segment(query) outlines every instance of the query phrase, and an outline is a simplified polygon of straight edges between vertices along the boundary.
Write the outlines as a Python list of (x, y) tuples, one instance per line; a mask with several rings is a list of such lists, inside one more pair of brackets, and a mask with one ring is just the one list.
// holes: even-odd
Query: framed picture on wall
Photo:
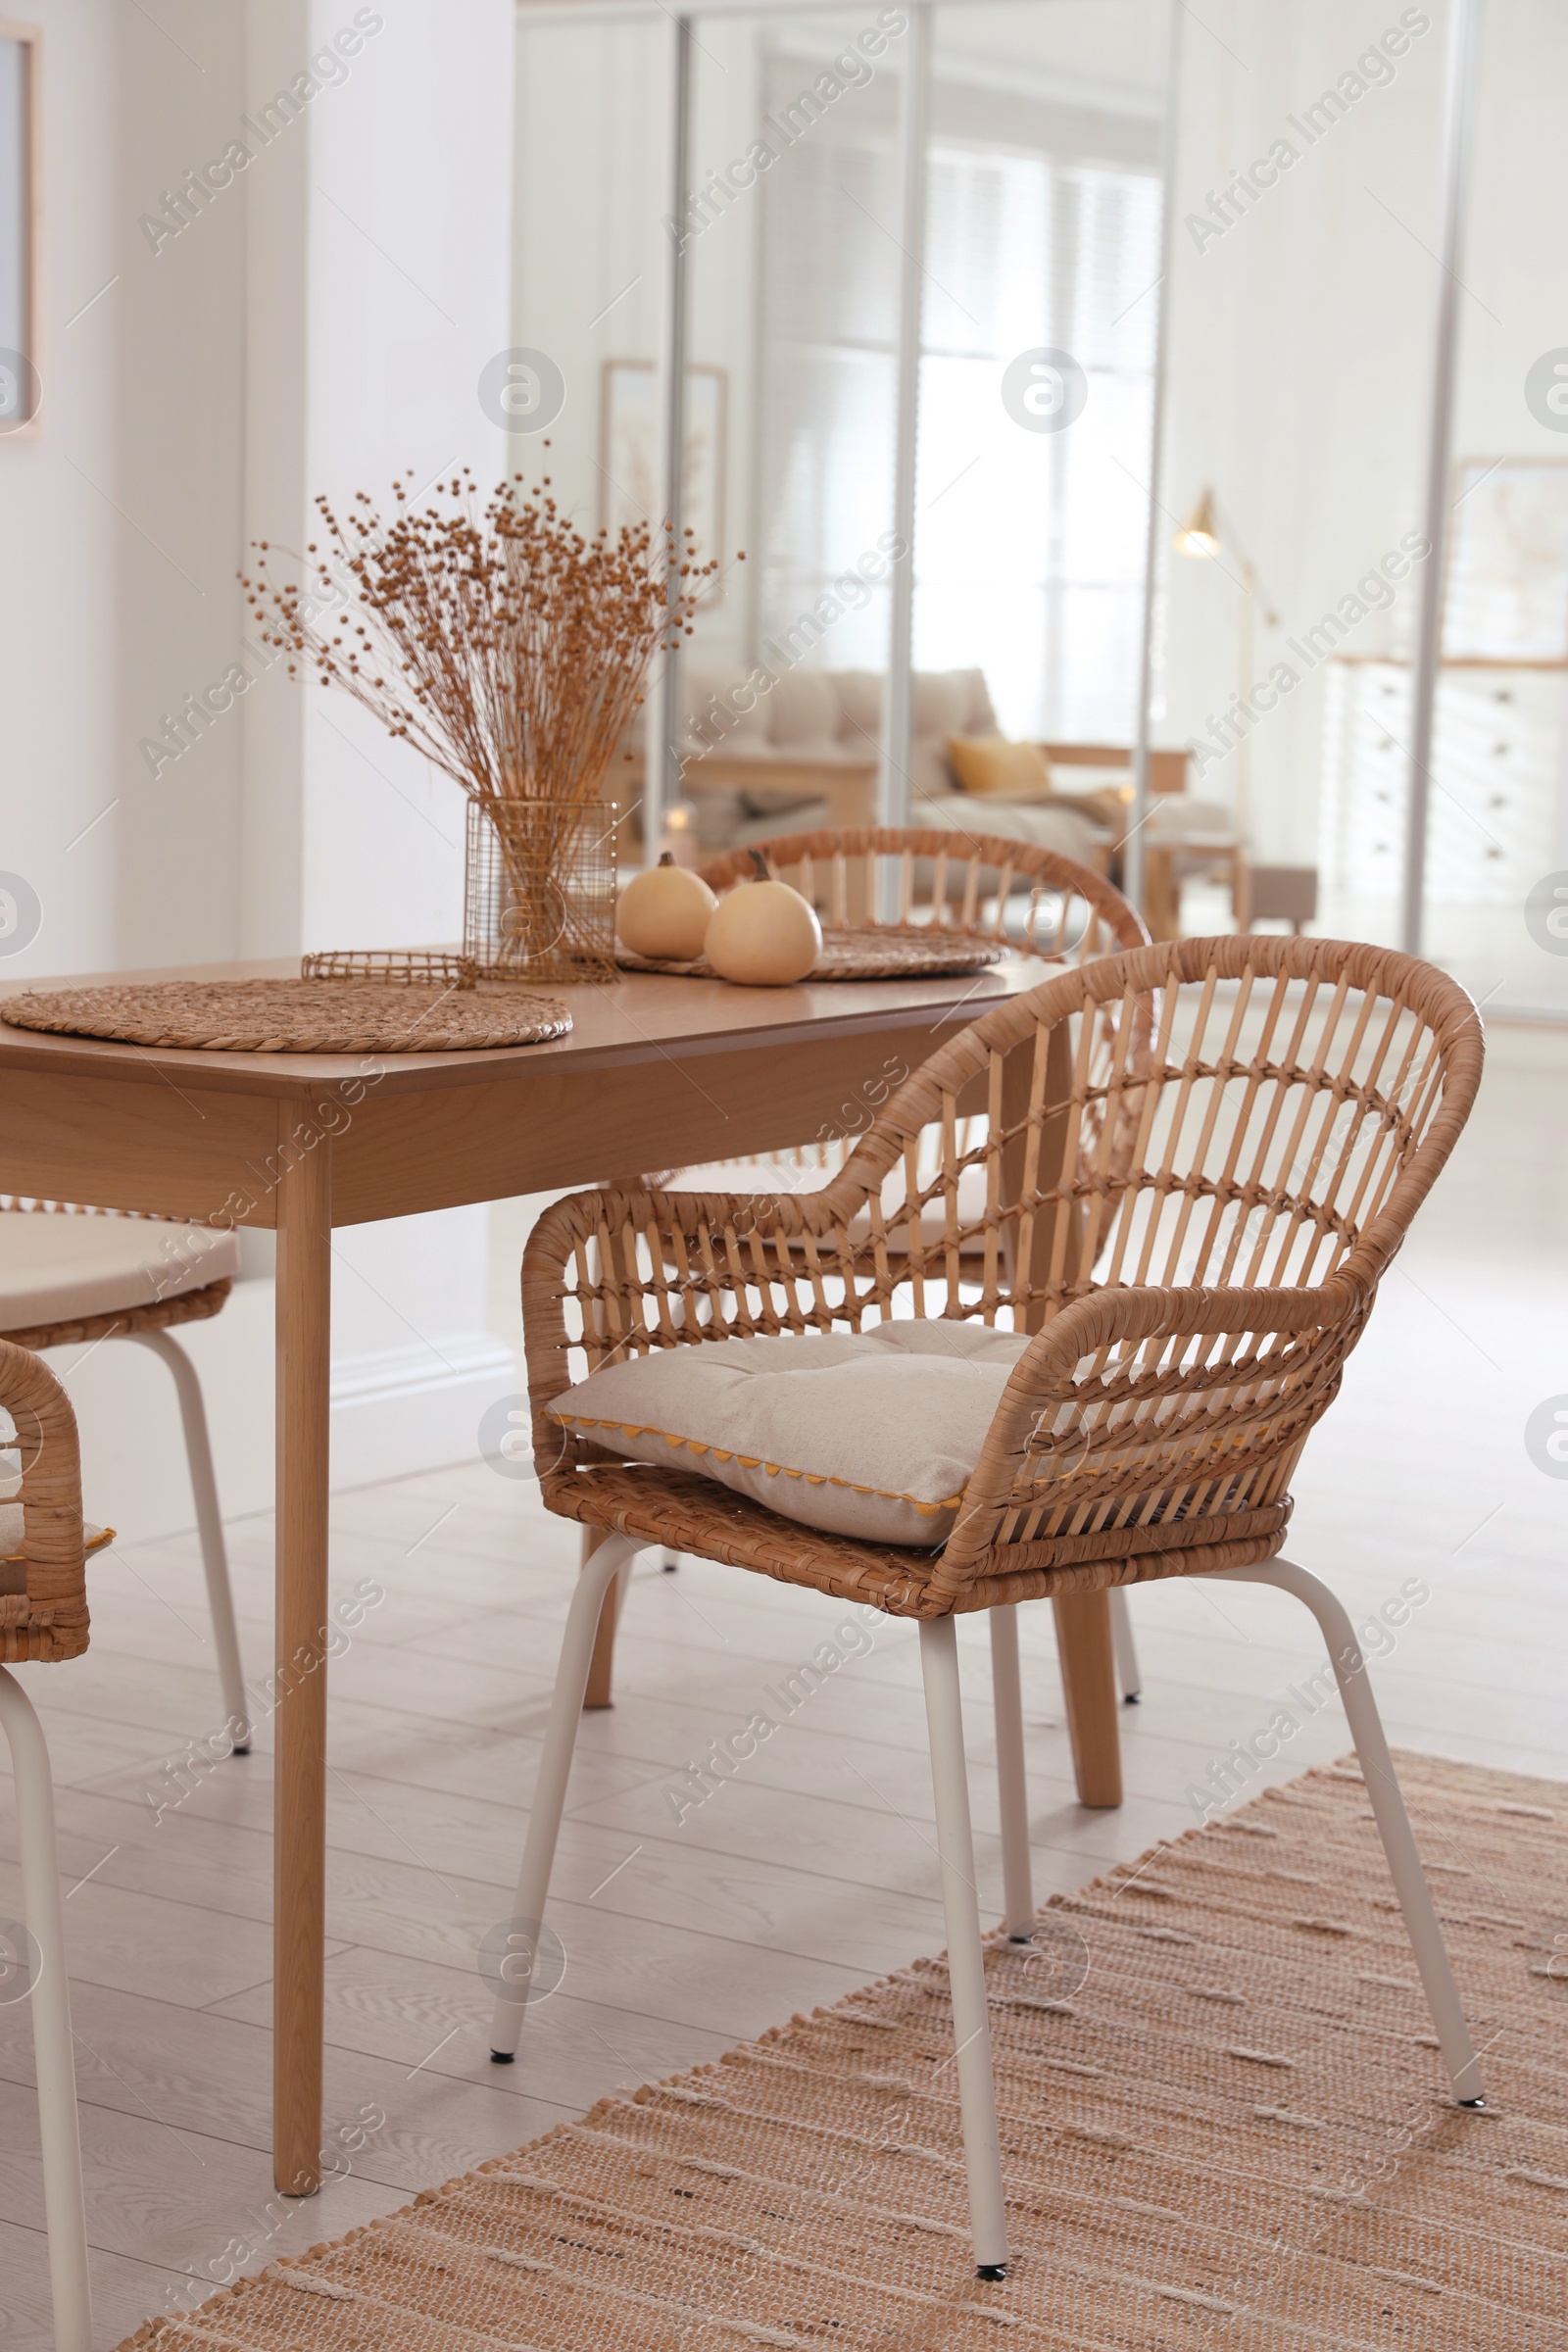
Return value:
[(1568, 665), (1568, 461), (1507, 459), (1466, 461), (1455, 467), (1442, 647), (1445, 662)]
[[(604, 363), (601, 416), (601, 521), (613, 536), (623, 525), (657, 521), (659, 509), (658, 380), (653, 363), (612, 359)], [(727, 372), (717, 367), (694, 366), (687, 372), (685, 450), (682, 492), (683, 523), (694, 531), (697, 561), (723, 560), (723, 496), (724, 492)], [(717, 574), (701, 602), (720, 602), (722, 574)]]
[(0, 22), (0, 436), (31, 426), (38, 410), (39, 384), (36, 363), (36, 141), (39, 36), (37, 28)]

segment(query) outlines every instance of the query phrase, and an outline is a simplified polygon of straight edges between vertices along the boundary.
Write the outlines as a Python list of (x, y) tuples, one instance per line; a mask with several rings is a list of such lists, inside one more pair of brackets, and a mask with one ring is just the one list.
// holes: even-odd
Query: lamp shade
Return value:
[(1221, 543), (1212, 491), (1205, 486), (1189, 516), (1172, 541), (1176, 551), (1192, 558), (1203, 560), (1211, 559), (1218, 554)]

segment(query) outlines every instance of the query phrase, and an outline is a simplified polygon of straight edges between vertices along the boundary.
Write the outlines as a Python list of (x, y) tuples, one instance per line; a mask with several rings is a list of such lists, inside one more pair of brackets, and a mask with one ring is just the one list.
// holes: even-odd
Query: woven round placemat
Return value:
[(526, 1045), (564, 1037), (572, 1028), (569, 1011), (556, 1000), (515, 991), (281, 978), (231, 982), (132, 983), (23, 994), (0, 1003), (0, 1017), (14, 1027), (161, 1048), (260, 1053), (428, 1053)]
[[(1010, 952), (1007, 944), (985, 936), (940, 930), (930, 926), (891, 926), (874, 928), (824, 931), (822, 954), (808, 978), (814, 982), (963, 975), (998, 963)], [(709, 979), (717, 977), (708, 960), (678, 961), (641, 957), (617, 946), (616, 962), (624, 969)]]

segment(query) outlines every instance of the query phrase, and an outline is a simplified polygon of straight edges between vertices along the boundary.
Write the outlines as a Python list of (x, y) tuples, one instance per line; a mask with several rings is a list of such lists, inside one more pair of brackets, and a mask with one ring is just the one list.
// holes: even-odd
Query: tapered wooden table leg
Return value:
[(283, 1171), (277, 1187), (276, 1670), (274, 1794), (274, 2180), (279, 2190), (292, 2195), (312, 2194), (320, 2184), (324, 1959), (325, 1786), (331, 1144), (324, 1138), (305, 1152), (292, 1141), (293, 1116), (286, 1112), (279, 1125)]
[[(624, 1575), (617, 1575), (607, 1589), (603, 1599), (584, 1700), (584, 1709), (609, 1708), (612, 1703), (612, 1690), (615, 1635), (624, 1582)], [(584, 1565), (605, 1540), (608, 1531), (599, 1528), (583, 1527), (581, 1560)]]
[[(1051, 1285), (1072, 1284), (1078, 1277), (1084, 1231), (1083, 1209), (1055, 1193), (1071, 1139), (1072, 1051), (1067, 1024), (1059, 1023), (1049, 1035), (1045, 1066), (1038, 1079), (1030, 1056), (1015, 1051), (1004, 1066), (1002, 1115), (1008, 1138), (1002, 1154), (1003, 1200), (1010, 1209), (1037, 1188), (1042, 1200), (1032, 1219), (1028, 1267), (1020, 1265), (1021, 1223), (1004, 1236), (1009, 1278), (1022, 1290), (1027, 1285), (1034, 1297), (1014, 1306), (1014, 1327), (1034, 1331), (1045, 1323)], [(1079, 1798), (1086, 1805), (1110, 1808), (1122, 1802), (1117, 1690), (1108, 1596), (1103, 1591), (1058, 1596), (1054, 1602), (1058, 1652)], [(1031, 1147), (1028, 1125), (1033, 1111), (1038, 1113), (1039, 1146)]]
[(1108, 1592), (1102, 1590), (1054, 1596), (1053, 1608), (1079, 1802), (1092, 1807), (1115, 1807), (1123, 1800), (1113, 1640)]

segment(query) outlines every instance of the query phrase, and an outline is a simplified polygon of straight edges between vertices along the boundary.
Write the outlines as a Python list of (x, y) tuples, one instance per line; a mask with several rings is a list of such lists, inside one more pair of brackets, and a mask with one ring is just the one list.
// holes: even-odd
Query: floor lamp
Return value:
[[(1235, 791), (1235, 828), (1239, 840), (1246, 845), (1250, 821), (1250, 732), (1253, 714), (1251, 710), (1254, 612), (1260, 594), (1256, 570), (1228, 522), (1221, 526), (1212, 490), (1205, 486), (1186, 522), (1174, 536), (1173, 545), (1177, 553), (1198, 561), (1213, 561), (1227, 554), (1239, 568), (1242, 593), (1239, 619), (1237, 705), (1246, 717), (1230, 719), (1238, 738)], [(1278, 616), (1263, 600), (1263, 616), (1266, 626), (1278, 627)]]

